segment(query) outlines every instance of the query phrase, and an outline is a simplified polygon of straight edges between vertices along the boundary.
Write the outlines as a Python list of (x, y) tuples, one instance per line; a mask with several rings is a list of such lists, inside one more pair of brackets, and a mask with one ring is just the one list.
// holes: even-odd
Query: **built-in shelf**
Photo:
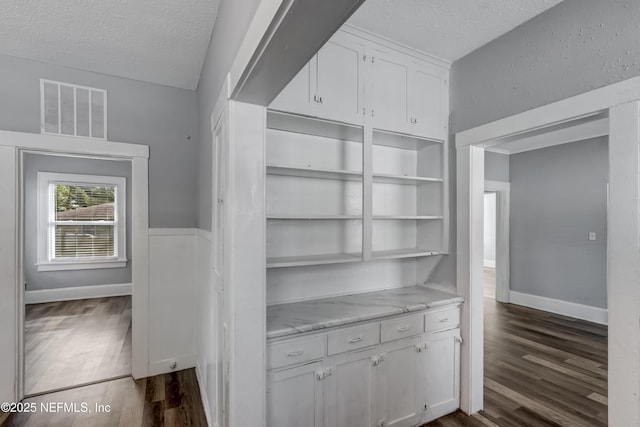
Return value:
[(440, 255), (443, 253), (441, 252), (432, 250), (428, 250), (416, 248), (411, 248), (407, 249), (402, 249), (379, 251), (374, 251), (372, 255), (374, 259), (389, 259), (410, 258)]
[(346, 140), (354, 142), (363, 142), (363, 128), (360, 126), (321, 119), (308, 117), (300, 115), (268, 110), (267, 113), (267, 128), (271, 129), (323, 137), (328, 138)]
[(281, 257), (275, 257), (267, 258), (267, 268), (293, 267), (298, 266), (305, 266), (331, 264), (342, 263), (362, 262), (362, 256), (359, 254), (322, 254), (320, 255), (299, 256)]
[(406, 134), (375, 129), (374, 130), (374, 135), (373, 144), (402, 149), (418, 151), (433, 145), (442, 145), (444, 141), (428, 139)]
[(406, 185), (417, 185), (429, 183), (442, 183), (444, 179), (438, 178), (425, 177), (413, 176), (406, 176), (386, 174), (373, 173), (373, 183), (384, 183)]
[(275, 220), (361, 220), (363, 216), (359, 215), (282, 215), (268, 214), (266, 219)]
[(442, 216), (420, 215), (374, 215), (373, 218), (375, 220), (440, 220), (444, 218)]
[(297, 177), (339, 180), (362, 181), (362, 172), (357, 171), (341, 170), (326, 169), (307, 167), (295, 167), (282, 165), (268, 164), (267, 167), (267, 175), (273, 175), (290, 176)]

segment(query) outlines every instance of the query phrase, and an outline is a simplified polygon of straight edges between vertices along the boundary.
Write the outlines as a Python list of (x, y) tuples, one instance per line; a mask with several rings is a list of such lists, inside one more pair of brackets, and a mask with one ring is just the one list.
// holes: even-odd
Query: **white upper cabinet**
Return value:
[(364, 90), (362, 66), (364, 62), (364, 47), (357, 39), (339, 33), (326, 43), (312, 59), (282, 91), (269, 107), (270, 109), (341, 121), (346, 123), (359, 124), (363, 122), (362, 99)]
[(371, 95), (369, 99), (370, 103), (370, 115), (374, 127), (385, 130), (407, 131), (409, 99), (409, 76), (410, 70), (408, 62), (404, 61), (402, 57), (389, 55), (376, 50), (371, 58), (372, 66), (370, 76)]
[(323, 47), (317, 54), (316, 79), (317, 84), (315, 93), (316, 97), (315, 101), (317, 110), (317, 116), (342, 121), (348, 123), (361, 123), (363, 119), (363, 113), (361, 107), (363, 90), (362, 69), (364, 54), (364, 47), (360, 44), (356, 43), (354, 39), (339, 34), (328, 42)]
[(446, 76), (442, 76), (442, 70), (413, 63), (410, 71), (408, 88), (409, 96), (409, 134), (431, 137), (438, 139), (444, 139), (446, 135), (447, 105), (446, 99), (448, 92), (448, 88)]

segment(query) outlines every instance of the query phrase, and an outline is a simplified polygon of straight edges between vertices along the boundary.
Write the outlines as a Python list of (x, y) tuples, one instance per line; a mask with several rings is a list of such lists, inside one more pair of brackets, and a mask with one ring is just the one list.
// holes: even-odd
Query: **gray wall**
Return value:
[(218, 11), (216, 22), (201, 74), (197, 92), (199, 141), (198, 160), (198, 172), (197, 223), (200, 229), (211, 230), (212, 159), (212, 143), (210, 117), (227, 74), (258, 6), (261, 0), (221, 0)]
[(37, 172), (49, 172), (72, 173), (126, 177), (127, 206), (126, 217), (127, 224), (131, 224), (131, 166), (129, 161), (118, 161), (74, 158), (46, 155), (26, 154), (24, 164), (25, 238), (24, 266), (27, 290), (53, 289), (89, 285), (131, 283), (131, 232), (127, 229), (126, 240), (128, 262), (126, 267), (118, 268), (38, 272), (36, 267), (37, 257)]
[(509, 155), (485, 151), (485, 180), (509, 182), (510, 178), (510, 166)]
[(0, 68), (3, 77), (0, 81), (0, 129), (23, 132), (40, 133), (40, 104), (39, 79), (42, 78), (100, 88), (108, 90), (108, 140), (150, 145), (149, 189), (150, 193), (150, 227), (196, 227), (197, 183), (197, 105), (195, 92), (53, 65), (8, 56), (0, 54)]
[[(622, 80), (640, 75), (640, 51), (637, 44), (640, 39), (640, 2), (615, 0), (565, 0), (556, 6), (457, 61), (452, 64), (450, 91), (451, 102), (450, 129), (454, 133), (575, 95)], [(440, 263), (431, 280), (455, 284), (455, 241), (456, 237), (455, 220), (455, 148), (450, 153), (451, 194), (451, 254)], [(455, 145), (455, 138), (451, 137), (451, 146)]]
[[(608, 155), (607, 137), (603, 137), (512, 155), (510, 159), (511, 173), (510, 260), (511, 289), (514, 291), (603, 308), (607, 308), (606, 291), (606, 231), (607, 209)], [(588, 241), (588, 232), (596, 232), (597, 241)]]

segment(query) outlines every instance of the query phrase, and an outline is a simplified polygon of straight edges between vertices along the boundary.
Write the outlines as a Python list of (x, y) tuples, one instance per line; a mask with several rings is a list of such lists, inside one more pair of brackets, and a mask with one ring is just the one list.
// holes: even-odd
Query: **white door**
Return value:
[(446, 116), (443, 110), (444, 88), (445, 86), (443, 80), (435, 70), (431, 70), (414, 64), (409, 75), (409, 125), (410, 133), (417, 135), (424, 136), (436, 139), (444, 139), (444, 119)]
[(420, 359), (416, 357), (417, 347), (420, 341), (419, 339), (403, 340), (384, 347), (384, 361), (381, 365), (386, 379), (387, 397), (385, 422), (384, 426), (393, 427), (407, 427), (415, 425), (419, 412), (420, 405), (417, 396), (420, 386), (417, 365)]
[(316, 82), (315, 84), (316, 55), (310, 62), (305, 65), (272, 102), (268, 108), (274, 110), (294, 113), (311, 115), (315, 105), (312, 105), (312, 97), (315, 93)]
[(229, 294), (224, 285), (224, 279), (225, 259), (224, 255), (225, 237), (224, 229), (225, 225), (225, 207), (227, 160), (226, 113), (224, 113), (217, 123), (213, 133), (213, 160), (214, 170), (212, 222), (213, 236), (213, 278), (214, 284), (215, 330), (213, 331), (215, 344), (215, 353), (216, 391), (214, 417), (220, 426), (226, 426), (228, 422), (228, 412), (229, 408), (228, 393), (229, 353)]
[(460, 362), (460, 329), (453, 330), (436, 333), (426, 336), (426, 349), (418, 354), (419, 364), (419, 369), (424, 369), (424, 374), (418, 375), (423, 378), (422, 401), (422, 408), (425, 412), (425, 420), (432, 420), (454, 411), (459, 407)]
[(316, 372), (322, 368), (322, 362), (317, 362), (299, 367), (268, 374), (267, 383), (267, 427), (322, 427), (322, 398), (322, 382), (318, 378)]
[(373, 374), (373, 363), (372, 358), (377, 352), (371, 351), (348, 353), (343, 356), (337, 356), (329, 360), (324, 370), (330, 369), (331, 374), (323, 380), (324, 406), (324, 417), (325, 427), (370, 427), (374, 424), (372, 391), (374, 387)]
[(376, 51), (372, 57), (371, 78), (371, 112), (374, 128), (406, 132), (408, 127), (408, 97), (409, 63), (395, 57)]
[(364, 89), (362, 82), (362, 71), (364, 48), (351, 38), (342, 37), (338, 34), (324, 45), (317, 54), (317, 86), (314, 100), (317, 106), (317, 116), (355, 124), (363, 122), (363, 114), (361, 108), (362, 102), (361, 97)]

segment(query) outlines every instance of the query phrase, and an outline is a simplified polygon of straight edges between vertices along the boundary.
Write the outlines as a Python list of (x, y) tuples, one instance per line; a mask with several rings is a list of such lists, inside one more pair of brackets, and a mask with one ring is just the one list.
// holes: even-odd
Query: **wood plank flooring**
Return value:
[(489, 298), (485, 298), (485, 410), (471, 417), (459, 411), (428, 424), (433, 427), (472, 426), (501, 426), (506, 427), (537, 426), (571, 426), (582, 427), (607, 425), (607, 328), (608, 327), (510, 304), (500, 304)]
[[(192, 426), (198, 427), (207, 425), (194, 368), (134, 381), (130, 377), (25, 399), (25, 403), (36, 403), (38, 412), (29, 414), (13, 414), (9, 417), (0, 413), (0, 427), (76, 427), (85, 426), (89, 427)], [(48, 413), (41, 411), (41, 404), (49, 405), (56, 402), (75, 403), (77, 408), (81, 410), (83, 402), (91, 412), (79, 413), (60, 412)], [(109, 405), (109, 412), (98, 412), (95, 405)]]
[(113, 297), (27, 305), (25, 311), (25, 395), (31, 395), (58, 389), (131, 374), (131, 296)]

